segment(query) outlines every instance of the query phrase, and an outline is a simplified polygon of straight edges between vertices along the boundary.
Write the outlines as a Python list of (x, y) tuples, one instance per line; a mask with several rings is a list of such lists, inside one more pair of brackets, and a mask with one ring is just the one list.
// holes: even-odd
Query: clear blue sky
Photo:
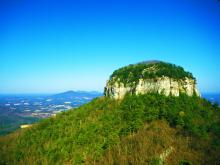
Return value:
[(116, 69), (125, 65), (142, 61), (155, 59), (170, 62), (182, 66), (187, 70), (192, 72), (197, 79), (199, 88), (203, 92), (220, 92), (220, 0), (145, 0), (141, 1), (135, 0), (104, 0), (100, 1), (90, 0), (31, 0), (0, 0), (0, 93), (54, 93), (69, 90), (96, 90), (103, 91), (104, 86), (111, 73)]

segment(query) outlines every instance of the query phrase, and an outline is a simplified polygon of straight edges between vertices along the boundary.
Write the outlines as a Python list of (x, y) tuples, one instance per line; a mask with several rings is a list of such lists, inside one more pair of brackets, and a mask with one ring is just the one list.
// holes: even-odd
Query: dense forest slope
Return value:
[(215, 103), (214, 105), (195, 94), (190, 96), (185, 93), (179, 93), (178, 97), (171, 95), (160, 94), (154, 91), (141, 94), (126, 93), (122, 99), (114, 99), (105, 96), (96, 99), (78, 108), (67, 111), (50, 118), (43, 120), (29, 128), (17, 131), (4, 137), (0, 137), (0, 164), (76, 164), (119, 165), (143, 165), (141, 164), (158, 165), (167, 164), (171, 165), (204, 164), (220, 164), (220, 108)]
[(1, 112), (0, 115), (0, 136), (5, 135), (14, 131), (20, 127), (20, 125), (24, 124), (28, 124), (33, 123), (39, 121), (39, 118), (33, 117), (23, 117), (16, 114), (14, 114), (10, 112), (9, 113), (5, 112)]
[[(55, 118), (49, 118), (25, 130), (18, 131), (5, 137), (1, 137), (0, 142), (1, 149), (0, 154), (0, 160), (1, 164), (52, 164), (56, 163), (89, 164), (154, 164), (162, 161), (169, 164), (176, 164), (185, 161), (195, 164), (220, 164), (220, 111), (218, 107), (213, 105), (207, 101), (196, 96), (192, 97), (185, 95), (181, 95), (178, 97), (155, 94), (144, 94), (146, 95), (132, 96), (128, 95), (121, 101), (114, 100), (103, 97), (96, 99), (89, 103), (75, 110), (70, 110), (59, 115)], [(161, 155), (168, 150), (172, 151), (161, 161)]]

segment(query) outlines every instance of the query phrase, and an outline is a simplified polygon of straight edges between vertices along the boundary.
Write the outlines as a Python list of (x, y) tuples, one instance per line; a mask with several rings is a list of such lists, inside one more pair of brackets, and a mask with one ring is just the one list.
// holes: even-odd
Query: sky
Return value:
[(68, 90), (82, 90), (103, 91), (106, 81), (114, 70), (126, 65), (143, 61), (152, 60), (160, 60), (176, 64), (185, 68), (185, 70), (192, 72), (197, 79), (198, 86), (201, 92), (220, 92), (220, 5), (219, 0), (115, 0), (4, 0), (0, 0), (0, 93), (53, 93), (62, 92)]

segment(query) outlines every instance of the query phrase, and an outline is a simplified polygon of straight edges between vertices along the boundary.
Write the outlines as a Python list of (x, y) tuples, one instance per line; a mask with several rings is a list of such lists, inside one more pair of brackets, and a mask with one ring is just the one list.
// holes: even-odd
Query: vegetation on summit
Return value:
[(139, 79), (149, 79), (156, 78), (160, 77), (165, 76), (175, 79), (180, 80), (178, 79), (183, 79), (186, 77), (196, 80), (190, 72), (186, 72), (183, 68), (174, 64), (167, 63), (163, 62), (154, 62), (150, 63), (143, 63), (133, 64), (126, 66), (114, 71), (112, 75), (111, 74), (110, 79), (115, 78), (115, 80), (120, 79), (120, 81), (124, 83), (125, 84), (129, 84), (134, 82), (137, 83)]

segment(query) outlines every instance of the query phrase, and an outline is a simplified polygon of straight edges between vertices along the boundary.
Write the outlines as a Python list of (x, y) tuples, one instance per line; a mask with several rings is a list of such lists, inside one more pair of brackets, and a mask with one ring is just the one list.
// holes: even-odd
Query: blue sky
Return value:
[(71, 1), (63, 0), (18, 0), (2, 0), (0, 6), (0, 93), (54, 93), (69, 90), (94, 90), (103, 91), (106, 81), (110, 75), (115, 69), (129, 64), (152, 59), (161, 60), (177, 64), (183, 66), (186, 70), (191, 71), (197, 79), (199, 88), (203, 92), (220, 92), (220, 78), (219, 74), (220, 58), (220, 1), (216, 0), (147, 0), (143, 1), (135, 0), (104, 0), (100, 1), (84, 0)]

